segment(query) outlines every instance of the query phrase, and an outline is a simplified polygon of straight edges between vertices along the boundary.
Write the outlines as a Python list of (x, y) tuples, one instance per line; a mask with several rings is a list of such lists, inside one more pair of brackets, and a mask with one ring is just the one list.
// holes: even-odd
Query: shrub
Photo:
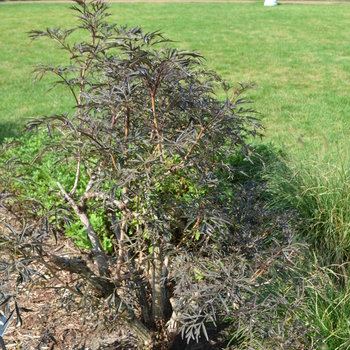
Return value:
[[(106, 3), (77, 0), (72, 9), (78, 13), (79, 23), (75, 29), (63, 30), (58, 28), (30, 32), (32, 38), (46, 37), (57, 42), (70, 58), (68, 65), (55, 67), (48, 63), (39, 65), (34, 72), (37, 80), (49, 73), (58, 76), (57, 84), (70, 90), (76, 107), (75, 114), (55, 115), (30, 121), (26, 130), (47, 130), (50, 140), (35, 159), (49, 156), (52, 175), (59, 169), (74, 176), (70, 182), (59, 176), (55, 185), (50, 188), (50, 196), (62, 197), (49, 207), (32, 199), (28, 207), (20, 206), (24, 221), (33, 228), (28, 232), (25, 224), (8, 224), (0, 236), (7, 251), (17, 251), (4, 262), (5, 274), (21, 273), (17, 283), (30, 282), (29, 265), (34, 261), (42, 264), (56, 275), (66, 270), (77, 276), (71, 283), (64, 286), (58, 296), (72, 308), (78, 306), (100, 325), (114, 328), (115, 317), (123, 320), (137, 336), (142, 348), (170, 348), (176, 334), (180, 333), (189, 340), (198, 339), (201, 334), (207, 337), (206, 326), (208, 322), (219, 323), (229, 317), (239, 333), (246, 333), (259, 344), (297, 347), (304, 342), (307, 331), (296, 315), (303, 295), (292, 263), (299, 248), (293, 244), (293, 213), (266, 211), (260, 197), (265, 189), (252, 183), (241, 186), (229, 181), (238, 171), (229, 161), (230, 156), (241, 153), (248, 159), (252, 151), (246, 141), (247, 137), (259, 135), (260, 126), (242, 95), (251, 86), (243, 85), (233, 91), (217, 74), (204, 68), (200, 54), (162, 46), (171, 43), (158, 32), (144, 34), (140, 28), (120, 27), (103, 22), (108, 15)], [(88, 257), (94, 264), (80, 256), (72, 257), (55, 254), (51, 246), (41, 244), (51, 231), (56, 240), (64, 240), (63, 229), (77, 240), (86, 232), (85, 248), (92, 248)], [(77, 44), (69, 42), (69, 36), (76, 28), (89, 33), (91, 40)], [(4, 184), (6, 195), (2, 203), (8, 213), (13, 213), (10, 195), (16, 190)], [(215, 93), (219, 86), (226, 94), (226, 101), (216, 100)], [(18, 203), (26, 203), (27, 199), (18, 194)], [(22, 195), (31, 191), (27, 188), (22, 188)], [(7, 293), (2, 300), (9, 301)], [(110, 240), (102, 244), (103, 237)]]

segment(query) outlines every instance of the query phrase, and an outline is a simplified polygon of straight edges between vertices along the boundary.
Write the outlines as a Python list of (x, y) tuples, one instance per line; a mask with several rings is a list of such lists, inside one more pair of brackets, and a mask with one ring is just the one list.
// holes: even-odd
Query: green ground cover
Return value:
[[(350, 258), (350, 211), (348, 203), (350, 176), (350, 158), (347, 150), (350, 133), (350, 31), (346, 30), (350, 17), (350, 12), (346, 6), (308, 5), (283, 5), (267, 9), (261, 3), (166, 3), (110, 4), (112, 15), (109, 21), (132, 26), (140, 25), (147, 31), (161, 29), (166, 37), (173, 39), (180, 48), (200, 51), (207, 59), (206, 65), (221, 73), (230, 83), (255, 81), (257, 88), (248, 92), (266, 128), (266, 137), (263, 143), (270, 143), (287, 158), (287, 163), (278, 163), (274, 157), (268, 172), (262, 176), (268, 179), (269, 192), (273, 194), (271, 205), (279, 207), (289, 206), (297, 208), (308, 219), (303, 229), (309, 242), (317, 251), (317, 265), (328, 266), (335, 263), (342, 268), (333, 270), (344, 275), (338, 282), (326, 282), (322, 285), (335, 283), (335, 287), (324, 291), (316, 288), (310, 291), (310, 307), (315, 309), (314, 325), (321, 325), (321, 334), (331, 350), (349, 346), (349, 322), (350, 298), (347, 267), (346, 263)], [(71, 26), (74, 21), (68, 8), (70, 4), (1, 4), (0, 41), (0, 140), (7, 136), (16, 136), (22, 125), (28, 118), (53, 113), (66, 112), (74, 103), (66, 92), (59, 88), (46, 93), (54, 79), (45, 79), (43, 83), (33, 85), (29, 75), (35, 63), (48, 61), (54, 64), (67, 61), (51, 42), (42, 40), (31, 44), (25, 33), (30, 30), (59, 24), (63, 28)], [(338, 295), (336, 288), (343, 287)]]

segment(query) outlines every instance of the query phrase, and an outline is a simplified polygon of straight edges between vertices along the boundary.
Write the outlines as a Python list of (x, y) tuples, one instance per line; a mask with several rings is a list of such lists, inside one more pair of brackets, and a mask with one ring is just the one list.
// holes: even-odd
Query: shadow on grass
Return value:
[[(12, 121), (0, 120), (0, 142), (1, 142), (6, 138), (15, 138), (20, 136), (20, 132), (21, 128), (19, 124)], [(0, 1), (4, 1), (2, 0), (0, 0)]]
[(255, 155), (254, 153), (250, 155), (250, 159), (248, 159), (242, 154), (236, 154), (229, 157), (229, 161), (230, 165), (234, 167), (237, 171), (233, 179), (232, 178), (233, 183), (241, 184), (251, 183), (252, 181), (256, 183), (261, 183), (266, 182), (269, 171), (271, 167), (276, 168), (281, 164), (281, 160), (284, 156), (281, 150), (277, 150), (274, 146), (267, 144), (263, 144), (255, 146)]

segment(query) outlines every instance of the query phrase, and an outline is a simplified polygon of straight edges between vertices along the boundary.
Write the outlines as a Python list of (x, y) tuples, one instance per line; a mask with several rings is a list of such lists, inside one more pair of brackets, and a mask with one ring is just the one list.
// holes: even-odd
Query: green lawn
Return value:
[[(346, 6), (314, 5), (283, 5), (267, 9), (260, 3), (165, 3), (111, 4), (112, 21), (131, 26), (140, 25), (147, 31), (162, 29), (165, 35), (177, 41), (174, 45), (188, 49), (198, 49), (207, 59), (207, 65), (216, 70), (232, 83), (254, 81), (258, 88), (248, 94), (255, 102), (255, 107), (261, 114), (261, 118), (266, 127), (267, 140), (271, 140), (279, 146), (285, 147), (292, 152), (301, 145), (310, 152), (317, 152), (322, 146), (326, 135), (329, 146), (337, 144), (344, 148), (350, 135), (350, 31), (346, 29), (350, 20), (350, 8)], [(73, 104), (69, 97), (60, 89), (47, 93), (49, 82), (32, 85), (30, 74), (33, 65), (39, 62), (65, 62), (62, 51), (54, 49), (54, 45), (48, 41), (38, 41), (31, 44), (25, 33), (30, 30), (56, 26), (69, 27), (74, 21), (67, 4), (0, 4), (1, 17), (0, 28), (0, 84), (1, 88), (0, 109), (0, 138), (13, 135), (17, 127), (30, 117), (65, 111)]]

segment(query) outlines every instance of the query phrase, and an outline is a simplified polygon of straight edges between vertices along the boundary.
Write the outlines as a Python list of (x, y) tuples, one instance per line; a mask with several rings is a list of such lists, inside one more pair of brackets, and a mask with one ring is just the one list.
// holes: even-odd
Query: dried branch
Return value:
[(87, 231), (88, 236), (92, 245), (93, 249), (98, 265), (100, 275), (103, 276), (108, 272), (108, 262), (107, 264), (105, 253), (100, 243), (99, 239), (90, 222), (85, 210), (79, 207), (74, 201), (67, 193), (59, 182), (56, 182), (62, 194), (67, 201), (71, 206), (78, 217), (84, 226)]

